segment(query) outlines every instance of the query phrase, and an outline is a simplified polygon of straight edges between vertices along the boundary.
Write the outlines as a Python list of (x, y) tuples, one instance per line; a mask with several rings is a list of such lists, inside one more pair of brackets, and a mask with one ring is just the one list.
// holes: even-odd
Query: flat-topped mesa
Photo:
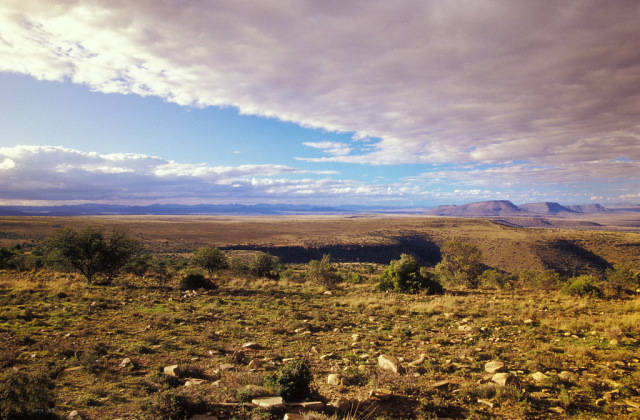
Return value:
[(520, 205), (519, 208), (524, 211), (530, 213), (545, 215), (554, 215), (566, 213), (567, 214), (576, 213), (576, 211), (566, 206), (564, 206), (556, 202), (537, 202), (535, 203), (528, 203)]
[(440, 206), (428, 212), (428, 214), (444, 216), (465, 216), (469, 217), (488, 216), (493, 216), (516, 215), (522, 214), (522, 210), (508, 200), (494, 200), (471, 203), (458, 206), (454, 205), (446, 206)]

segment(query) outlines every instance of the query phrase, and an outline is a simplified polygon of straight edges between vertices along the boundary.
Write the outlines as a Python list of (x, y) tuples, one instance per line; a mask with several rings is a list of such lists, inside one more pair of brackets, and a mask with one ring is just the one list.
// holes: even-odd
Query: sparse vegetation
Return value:
[(417, 262), (413, 256), (404, 253), (399, 260), (393, 260), (381, 276), (378, 286), (379, 290), (386, 291), (398, 291), (412, 293), (424, 290), (429, 294), (438, 294), (443, 292), (442, 286), (436, 281), (434, 276), (429, 273), (423, 275)]
[[(435, 271), (433, 265), (405, 255), (388, 264), (372, 262), (330, 262), (283, 264), (269, 256), (271, 272), (282, 273), (278, 281), (251, 271), (260, 255), (254, 250), (226, 250), (231, 266), (214, 277), (221, 286), (211, 291), (205, 270), (195, 272), (190, 255), (207, 240), (170, 252), (158, 252), (144, 234), (147, 252), (119, 271), (117, 287), (94, 287), (82, 275), (52, 267), (25, 270), (14, 266), (0, 269), (0, 365), (5, 376), (18, 373), (45, 379), (27, 386), (55, 383), (55, 399), (50, 388), (21, 392), (24, 403), (38, 410), (49, 409), (53, 401), (60, 417), (76, 409), (85, 418), (188, 418), (194, 414), (209, 413), (220, 418), (282, 418), (282, 414), (252, 407), (251, 399), (276, 393), (290, 400), (344, 400), (342, 412), (317, 414), (317, 418), (423, 418), (436, 417), (463, 418), (632, 418), (637, 412), (640, 377), (640, 298), (633, 287), (638, 268), (634, 246), (620, 246), (616, 240), (638, 243), (638, 234), (616, 236), (599, 232), (592, 237), (628, 254), (608, 254), (603, 244), (598, 252), (613, 264), (609, 271), (568, 278), (539, 266), (508, 270), (509, 253), (502, 263), (482, 241), (473, 240), (495, 268), (483, 271), (473, 284), (461, 282), (440, 295), (381, 293), (377, 283), (384, 277), (393, 290), (417, 291)], [(484, 364), (492, 359), (504, 362), (505, 370), (516, 377), (514, 384), (504, 387), (487, 380)], [(331, 293), (306, 274), (326, 267), (342, 281)], [(398, 357), (401, 368), (399, 374), (377, 368), (379, 354)], [(37, 242), (10, 249), (12, 255), (37, 256)], [(339, 374), (339, 385), (327, 384), (328, 373)], [(590, 237), (586, 233), (569, 250), (584, 246)], [(607, 286), (621, 285), (619, 294), (609, 293)], [(465, 220), (457, 222), (465, 229), (478, 225)], [(36, 394), (47, 398), (33, 404), (29, 403)], [(173, 364), (175, 376), (161, 372)], [(537, 232), (537, 236), (575, 234)], [(0, 396), (0, 404), (18, 400)], [(531, 234), (504, 230), (504, 235)], [(539, 372), (547, 376), (537, 380), (532, 376)], [(181, 223), (181, 231), (189, 231), (188, 224)], [(467, 231), (466, 239), (479, 233)], [(185, 282), (189, 274), (198, 276)]]
[(54, 398), (52, 390), (53, 386), (52, 382), (45, 375), (35, 375), (18, 371), (6, 370), (0, 374), (0, 418), (10, 420), (53, 420), (59, 417), (51, 410), (54, 406)]
[(266, 378), (266, 386), (275, 390), (280, 394), (285, 401), (301, 401), (307, 398), (311, 392), (310, 385), (313, 379), (309, 365), (306, 360), (299, 358), (288, 363), (281, 368), (277, 374), (274, 374)]
[(479, 283), (479, 277), (483, 270), (481, 262), (481, 253), (478, 247), (470, 243), (458, 240), (446, 242), (441, 248), (442, 256), (442, 261), (436, 265), (435, 270), (438, 278), (442, 283), (457, 286), (465, 286), (473, 288), (477, 287)]
[(50, 236), (46, 242), (45, 246), (48, 251), (48, 256), (51, 261), (63, 266), (69, 266), (78, 271), (84, 276), (88, 283), (93, 283), (97, 275), (106, 275), (105, 282), (109, 283), (120, 271), (129, 262), (141, 251), (140, 243), (122, 231), (114, 230), (108, 238), (103, 231), (91, 228), (85, 228), (79, 231), (68, 228), (64, 228)]
[(257, 277), (264, 277), (273, 279), (277, 279), (279, 275), (280, 267), (279, 261), (277, 257), (268, 254), (266, 253), (260, 252), (255, 255), (253, 260), (249, 266), (249, 271)]
[(563, 291), (567, 293), (572, 295), (585, 296), (589, 295), (592, 296), (602, 296), (602, 291), (597, 285), (597, 281), (594, 276), (590, 275), (579, 275), (581, 276), (573, 277), (568, 279), (563, 287)]
[(321, 260), (310, 260), (305, 276), (309, 280), (325, 287), (333, 287), (340, 279), (337, 268), (331, 263), (330, 254), (324, 254)]
[(198, 266), (207, 270), (211, 274), (216, 271), (224, 269), (229, 266), (228, 260), (225, 254), (220, 249), (213, 247), (202, 247), (197, 249), (192, 258), (193, 262)]

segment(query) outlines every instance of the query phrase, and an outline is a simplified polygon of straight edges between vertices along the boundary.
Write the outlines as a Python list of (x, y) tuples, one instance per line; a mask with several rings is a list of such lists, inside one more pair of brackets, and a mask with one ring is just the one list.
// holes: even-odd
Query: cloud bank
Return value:
[(6, 0), (0, 7), (0, 70), (28, 74), (41, 79), (66, 80), (87, 85), (98, 91), (154, 95), (185, 106), (234, 106), (244, 113), (267, 116), (329, 130), (352, 131), (381, 139), (373, 151), (357, 154), (327, 149), (330, 161), (382, 164), (428, 162), (503, 162), (525, 160), (541, 163), (576, 163), (620, 156), (640, 161), (640, 53), (636, 41), (640, 7), (636, 1), (548, 3), (521, 1), (414, 1), (378, 2), (249, 1), (181, 2), (142, 0), (133, 2), (116, 0), (60, 1)]
[(254, 202), (258, 201), (267, 202), (308, 202), (310, 197), (320, 203), (326, 202), (327, 197), (349, 201), (355, 197), (380, 198), (393, 197), (396, 191), (386, 186), (374, 186), (351, 180), (336, 180), (326, 177), (328, 171), (313, 172), (282, 165), (262, 164), (258, 165), (218, 166), (179, 163), (154, 156), (128, 153), (106, 154), (80, 151), (59, 146), (22, 146), (0, 147), (0, 203), (61, 202), (73, 201), (138, 203), (143, 202)]

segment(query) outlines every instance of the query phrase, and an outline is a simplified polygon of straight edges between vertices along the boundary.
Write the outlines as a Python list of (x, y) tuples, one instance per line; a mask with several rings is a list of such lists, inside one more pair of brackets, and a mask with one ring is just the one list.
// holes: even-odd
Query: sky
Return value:
[(479, 0), (345, 1), (266, 0), (260, 1), (122, 0), (3, 0), (0, 4), (0, 204), (150, 203), (281, 203), (327, 205), (428, 206), (504, 198), (516, 203), (555, 201), (565, 204), (640, 202), (640, 43), (637, 39), (640, 5), (637, 1), (559, 1)]

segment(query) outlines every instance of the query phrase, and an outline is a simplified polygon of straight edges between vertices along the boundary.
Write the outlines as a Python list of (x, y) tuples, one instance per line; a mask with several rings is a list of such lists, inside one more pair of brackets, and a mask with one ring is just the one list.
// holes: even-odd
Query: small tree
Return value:
[(255, 256), (249, 267), (252, 274), (258, 277), (265, 277), (274, 279), (278, 278), (279, 274), (279, 259), (276, 257), (269, 254), (262, 252), (258, 252)]
[(192, 260), (195, 264), (207, 270), (211, 274), (215, 271), (227, 268), (229, 265), (226, 255), (219, 249), (215, 247), (201, 247), (193, 254)]
[(54, 262), (67, 266), (80, 272), (91, 285), (97, 275), (102, 274), (106, 276), (108, 283), (112, 280), (128, 262), (132, 260), (142, 249), (140, 243), (123, 232), (115, 231), (107, 238), (101, 230), (86, 228), (78, 231), (70, 228), (66, 228), (58, 231), (48, 238), (45, 244), (49, 259)]
[(441, 251), (443, 256), (441, 262), (437, 264), (435, 269), (438, 277), (441, 281), (456, 285), (463, 285), (475, 288), (478, 286), (478, 276), (482, 273), (483, 269), (481, 262), (481, 252), (475, 245), (465, 242), (456, 240), (447, 242), (442, 246)]
[(392, 260), (381, 276), (378, 286), (379, 290), (385, 291), (389, 290), (415, 293), (422, 290), (426, 290), (430, 294), (437, 294), (443, 291), (442, 287), (433, 277), (430, 273), (421, 274), (420, 268), (416, 260), (413, 256), (406, 254), (402, 254), (400, 260)]
[(336, 267), (331, 263), (330, 254), (324, 254), (321, 260), (311, 260), (305, 275), (307, 279), (313, 282), (318, 283), (326, 287), (331, 287), (340, 280)]

